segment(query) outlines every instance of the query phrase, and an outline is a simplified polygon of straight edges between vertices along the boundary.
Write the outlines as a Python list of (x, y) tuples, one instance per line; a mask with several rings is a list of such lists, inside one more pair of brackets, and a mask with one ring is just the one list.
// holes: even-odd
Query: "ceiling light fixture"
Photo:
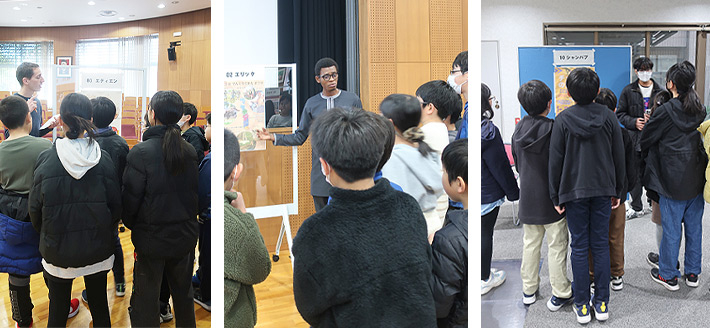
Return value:
[(165, 4), (162, 3), (157, 6), (157, 7), (161, 9), (165, 8)]
[(20, 10), (20, 7), (15, 6), (14, 8), (13, 6), (13, 10)]
[(27, 20), (25, 19), (21, 19), (21, 22), (27, 22)]
[(125, 17), (119, 17), (119, 20), (125, 20)]
[(109, 17), (115, 16), (118, 13), (114, 10), (103, 10), (99, 12), (99, 14), (100, 16)]
[(94, 1), (90, 1), (89, 0), (88, 5), (92, 6), (96, 4)]

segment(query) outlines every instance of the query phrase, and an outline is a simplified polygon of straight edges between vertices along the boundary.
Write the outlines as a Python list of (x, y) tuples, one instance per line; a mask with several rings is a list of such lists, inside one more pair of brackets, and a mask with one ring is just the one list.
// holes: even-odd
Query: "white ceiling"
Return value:
[[(211, 7), (211, 0), (93, 0), (94, 5), (89, 5), (90, 0), (0, 0), (0, 26), (7, 27), (39, 27), (62, 26), (75, 26), (99, 24), (122, 22), (173, 15)], [(100, 16), (101, 11), (115, 11), (116, 15), (109, 17)], [(158, 4), (164, 4), (165, 8), (159, 8)]]

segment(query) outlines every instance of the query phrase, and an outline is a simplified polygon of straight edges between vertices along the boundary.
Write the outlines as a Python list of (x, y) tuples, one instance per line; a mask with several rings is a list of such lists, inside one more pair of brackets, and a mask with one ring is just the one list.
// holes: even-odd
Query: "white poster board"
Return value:
[(110, 99), (116, 107), (116, 116), (109, 126), (116, 128), (118, 134), (121, 135), (121, 110), (123, 102), (123, 74), (117, 73), (107, 73), (85, 72), (80, 72), (79, 91), (90, 99), (102, 96)]

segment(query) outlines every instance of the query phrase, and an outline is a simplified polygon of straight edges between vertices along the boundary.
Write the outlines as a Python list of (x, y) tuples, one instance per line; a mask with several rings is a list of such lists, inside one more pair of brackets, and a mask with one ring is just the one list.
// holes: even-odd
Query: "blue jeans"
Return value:
[(661, 212), (661, 219), (663, 230), (663, 235), (660, 248), (659, 260), (660, 276), (666, 279), (672, 279), (675, 277), (680, 277), (680, 272), (676, 266), (678, 259), (683, 223), (685, 230), (685, 248), (684, 271), (687, 274), (693, 273), (696, 274), (701, 274), (702, 234), (702, 219), (704, 208), (704, 202), (702, 193), (694, 198), (682, 201), (670, 199), (661, 195), (659, 204)]
[(589, 265), (588, 256), (590, 249), (593, 258), (595, 287), (595, 302), (609, 302), (610, 265), (609, 244), (608, 238), (609, 234), (609, 220), (611, 212), (611, 201), (609, 196), (596, 197), (579, 199), (565, 203), (569, 230), (571, 235), (571, 262), (573, 274), (573, 281), (574, 303), (578, 305), (589, 304), (590, 298)]

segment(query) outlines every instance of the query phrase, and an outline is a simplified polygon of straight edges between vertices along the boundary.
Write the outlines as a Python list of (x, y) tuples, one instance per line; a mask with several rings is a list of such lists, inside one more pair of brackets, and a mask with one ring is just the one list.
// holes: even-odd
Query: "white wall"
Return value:
[(240, 65), (278, 64), (278, 25), (277, 0), (262, 0), (256, 1), (238, 0), (226, 0), (224, 4), (224, 56), (224, 67)]
[(517, 46), (543, 46), (543, 23), (587, 23), (592, 22), (605, 23), (689, 23), (710, 22), (710, 1), (688, 0), (679, 5), (676, 1), (658, 0), (637, 0), (631, 1), (609, 0), (535, 0), (528, 1), (509, 0), (482, 0), (481, 40), (499, 40), (501, 89), (500, 103), (502, 112), (497, 112), (496, 115), (501, 115), (503, 123), (500, 128), (505, 142), (509, 142), (514, 130), (515, 120), (520, 114), (520, 105), (517, 99), (519, 84), (517, 50)]

